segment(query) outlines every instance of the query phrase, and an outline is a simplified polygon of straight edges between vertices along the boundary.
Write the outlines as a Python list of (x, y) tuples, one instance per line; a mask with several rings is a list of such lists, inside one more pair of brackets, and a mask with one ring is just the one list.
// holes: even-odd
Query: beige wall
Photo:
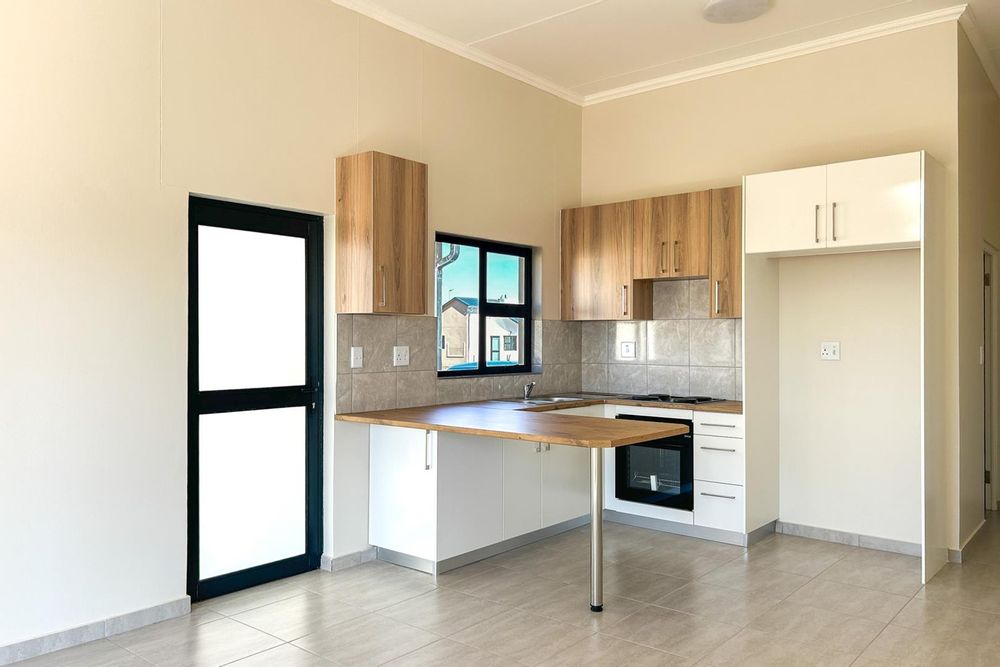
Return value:
[(961, 393), (960, 432), (961, 443), (959, 461), (960, 478), (959, 491), (960, 521), (958, 544), (963, 545), (981, 525), (984, 510), (983, 487), (984, 454), (983, 447), (984, 412), (983, 369), (979, 361), (979, 347), (983, 344), (982, 255), (985, 242), (1000, 250), (1000, 101), (964, 31), (960, 30), (958, 42), (958, 143), (960, 157), (958, 202), (960, 218), (959, 257), (959, 386)]
[[(10, 0), (0, 5), (0, 70), (3, 74), (1, 144), (0, 312), (8, 326), (0, 327), (0, 465), (7, 475), (0, 487), (0, 519), (7, 547), (0, 551), (0, 571), (10, 573), (0, 600), (0, 646), (183, 597), (186, 535), (186, 196), (190, 192), (332, 215), (335, 157), (356, 150), (377, 149), (428, 162), (430, 229), (531, 244), (540, 247), (537, 299), (547, 317), (558, 317), (558, 210), (579, 203), (580, 110), (567, 102), (384, 27), (325, 0), (103, 0)], [(326, 547), (344, 553), (365, 546), (367, 455), (362, 451), (339, 451), (327, 429)], [(334, 320), (328, 316), (328, 368), (335, 368)], [(332, 425), (334, 386), (330, 371), (327, 423)]]
[[(934, 314), (949, 323), (941, 353), (947, 358), (948, 387), (957, 387), (957, 188), (958, 188), (957, 24), (941, 24), (676, 86), (584, 108), (583, 117), (582, 199), (585, 204), (740, 183), (744, 174), (925, 149), (946, 167), (946, 214), (943, 235), (948, 260), (942, 270), (948, 287), (944, 311)], [(853, 437), (854, 429), (870, 427), (885, 416), (873, 408), (855, 406), (850, 421), (830, 425), (832, 430), (822, 436), (796, 429), (796, 442), (784, 442), (790, 431), (782, 431), (781, 460), (792, 453), (813, 452), (818, 466), (832, 442)], [(796, 512), (794, 521), (853, 532), (876, 531), (861, 521), (833, 520), (820, 509), (831, 497), (816, 487), (815, 490), (782, 479), (782, 492), (799, 494), (781, 498), (783, 515), (791, 501), (817, 510), (813, 512)], [(958, 443), (955, 437), (950, 442), (948, 516), (952, 518), (951, 541), (958, 542)], [(820, 329), (803, 329), (801, 335), (818, 345), (820, 330), (826, 328), (823, 302), (795, 299), (802, 322), (825, 323)], [(882, 390), (911, 396), (912, 370), (884, 368)], [(900, 515), (900, 528), (876, 535), (916, 542), (912, 517), (919, 516), (919, 501)], [(957, 434), (958, 394), (951, 390), (943, 408), (946, 433)], [(857, 379), (847, 368), (854, 352), (846, 345), (836, 393)], [(810, 373), (782, 366), (781, 384), (811, 382)], [(794, 404), (813, 413), (818, 410), (821, 397), (809, 392), (810, 404)], [(870, 261), (889, 261), (891, 254), (873, 255)], [(782, 319), (782, 332), (800, 331)], [(912, 307), (912, 292), (897, 287)], [(917, 423), (907, 423), (906, 430), (913, 438)], [(862, 353), (869, 354), (879, 349), (866, 343)], [(885, 516), (877, 523), (880, 531), (888, 524)], [(857, 313), (845, 304), (843, 314)]]

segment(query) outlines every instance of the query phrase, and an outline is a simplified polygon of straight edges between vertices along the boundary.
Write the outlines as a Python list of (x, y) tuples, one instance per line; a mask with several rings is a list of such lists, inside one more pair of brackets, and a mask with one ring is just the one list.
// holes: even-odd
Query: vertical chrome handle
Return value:
[(837, 204), (838, 203), (834, 202), (832, 204), (831, 216), (832, 224), (831, 223), (832, 231), (832, 240), (836, 242), (837, 240), (836, 220)]
[(383, 264), (379, 266), (381, 289), (381, 293), (380, 306), (386, 306), (386, 291), (385, 268)]
[(623, 316), (628, 316), (627, 293), (627, 285), (623, 285), (622, 290), (622, 312)]
[(545, 443), (545, 446), (544, 444), (545, 451), (551, 451), (551, 444), (549, 443)]
[(539, 442), (537, 442), (536, 445), (536, 453), (541, 453), (542, 449), (542, 444)]
[(425, 471), (429, 470), (431, 469), (430, 454), (430, 449), (431, 431), (427, 430), (425, 433)]
[(815, 243), (820, 243), (819, 226), (819, 217), (820, 205), (816, 203), (815, 208), (814, 221)]
[(678, 257), (679, 253), (678, 250), (680, 242), (677, 240), (674, 241), (673, 251), (674, 259), (673, 263), (674, 267), (674, 273), (679, 273), (678, 262)]
[(715, 310), (715, 314), (720, 314), (720, 305), (719, 301), (720, 293), (720, 281), (716, 280), (715, 283), (714, 292)]
[(660, 255), (659, 260), (659, 273), (666, 273), (666, 241), (661, 241)]

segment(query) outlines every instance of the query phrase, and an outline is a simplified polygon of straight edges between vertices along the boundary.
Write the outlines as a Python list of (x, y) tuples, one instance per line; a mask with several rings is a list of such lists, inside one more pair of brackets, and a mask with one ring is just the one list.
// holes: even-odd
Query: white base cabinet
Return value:
[(694, 485), (694, 503), (695, 525), (742, 533), (745, 525), (745, 499), (743, 486), (695, 480)]
[(589, 514), (589, 449), (377, 425), (370, 426), (370, 481), (369, 544), (426, 562), (422, 565), (434, 564)]

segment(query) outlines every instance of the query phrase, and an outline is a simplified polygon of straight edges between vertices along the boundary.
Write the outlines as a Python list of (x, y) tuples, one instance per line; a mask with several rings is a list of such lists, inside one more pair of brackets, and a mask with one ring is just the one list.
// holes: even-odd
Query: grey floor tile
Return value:
[(751, 593), (765, 595), (769, 597), (783, 599), (808, 582), (810, 578), (767, 568), (739, 559), (722, 566), (701, 577), (702, 582)]
[(233, 615), (274, 602), (302, 594), (305, 590), (297, 584), (283, 579), (273, 582), (204, 601), (198, 604), (198, 608), (203, 607), (228, 616)]
[(298, 639), (292, 644), (342, 665), (380, 665), (438, 640), (437, 636), (414, 627), (372, 613)]
[(521, 610), (510, 610), (466, 629), (452, 637), (456, 641), (527, 664), (538, 664), (590, 636), (592, 631), (563, 623)]
[(590, 590), (589, 585), (577, 583), (563, 586), (557, 590), (543, 592), (533, 597), (527, 602), (522, 604), (520, 608), (545, 617), (579, 627), (596, 631), (620, 621), (642, 609), (646, 604), (627, 598), (605, 594), (602, 612), (597, 613), (590, 611)]
[(273, 667), (277, 666), (286, 667), (328, 667), (333, 664), (326, 659), (289, 644), (283, 644), (274, 648), (250, 656), (229, 664), (235, 667)]
[(605, 634), (661, 650), (687, 658), (699, 658), (710, 652), (738, 633), (740, 627), (664, 608), (649, 606), (620, 622), (602, 631)]
[(149, 663), (125, 649), (105, 639), (101, 639), (74, 647), (50, 653), (17, 663), (19, 665), (34, 667), (148, 667)]
[(846, 556), (842, 553), (834, 552), (813, 552), (798, 550), (782, 542), (769, 542), (749, 551), (745, 557), (747, 561), (759, 566), (788, 573), (809, 577), (816, 576)]
[(559, 652), (541, 663), (547, 667), (572, 667), (576, 666), (617, 667), (624, 665), (642, 667), (651, 667), (665, 665), (679, 667), (694, 664), (694, 661), (660, 651), (655, 649), (601, 634), (595, 634), (566, 649)]
[(800, 605), (785, 601), (753, 621), (749, 627), (798, 643), (806, 644), (825, 654), (835, 653), (860, 654), (885, 626), (883, 623), (840, 613), (833, 611)]
[(605, 593), (644, 602), (650, 603), (679, 588), (686, 584), (688, 580), (620, 565), (605, 565), (604, 574)]
[(897, 595), (837, 582), (819, 579), (814, 579), (800, 588), (786, 599), (790, 602), (825, 609), (885, 623), (890, 622), (909, 601), (910, 597)]
[(1000, 614), (993, 614), (951, 604), (933, 601), (918, 597), (911, 600), (893, 619), (892, 624), (916, 630), (923, 634), (941, 639), (949, 639), (1000, 646)]
[(497, 568), (496, 570), (483, 572), (454, 583), (449, 588), (483, 599), (511, 606), (517, 606), (546, 591), (553, 591), (563, 586), (560, 582), (536, 576), (525, 571)]
[(330, 626), (362, 616), (370, 612), (332, 597), (309, 592), (234, 615), (233, 619), (286, 641), (290, 641)]
[(851, 665), (855, 658), (855, 654), (833, 653), (823, 653), (806, 644), (789, 641), (780, 637), (764, 632), (747, 628), (705, 657), (699, 664), (719, 667), (737, 665), (748, 667), (838, 667)]
[(452, 635), (468, 627), (497, 615), (507, 609), (500, 604), (444, 588), (440, 588), (384, 609), (379, 614), (442, 636)]
[(818, 578), (827, 580), (869, 588), (899, 595), (912, 596), (921, 588), (921, 578), (919, 573), (880, 565), (839, 561), (821, 573)]
[(386, 664), (396, 667), (436, 667), (442, 665), (460, 665), (482, 667), (505, 667), (510, 664), (510, 660), (501, 656), (491, 654), (476, 648), (446, 639), (442, 639), (393, 660)]
[(280, 639), (230, 619), (225, 618), (192, 625), (176, 624), (171, 620), (119, 635), (113, 638), (114, 642), (150, 662), (167, 667), (181, 666), (206, 667), (221, 665), (252, 655), (281, 644)]
[(700, 582), (693, 582), (657, 600), (655, 605), (743, 627), (781, 602), (779, 598), (772, 598), (762, 594), (739, 591)]
[(920, 665), (933, 666), (950, 665), (967, 667), (994, 666), (998, 664), (997, 647), (986, 644), (975, 644), (951, 638), (942, 638), (921, 633), (920, 631), (891, 624), (868, 646), (855, 664), (872, 666), (881, 665)]

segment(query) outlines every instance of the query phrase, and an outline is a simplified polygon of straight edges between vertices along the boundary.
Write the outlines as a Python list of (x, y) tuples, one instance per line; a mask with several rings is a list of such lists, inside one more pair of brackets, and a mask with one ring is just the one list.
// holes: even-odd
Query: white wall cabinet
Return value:
[(924, 152), (903, 154), (747, 176), (744, 181), (745, 250), (749, 254), (760, 253), (787, 255), (915, 247), (920, 244), (923, 189)]

